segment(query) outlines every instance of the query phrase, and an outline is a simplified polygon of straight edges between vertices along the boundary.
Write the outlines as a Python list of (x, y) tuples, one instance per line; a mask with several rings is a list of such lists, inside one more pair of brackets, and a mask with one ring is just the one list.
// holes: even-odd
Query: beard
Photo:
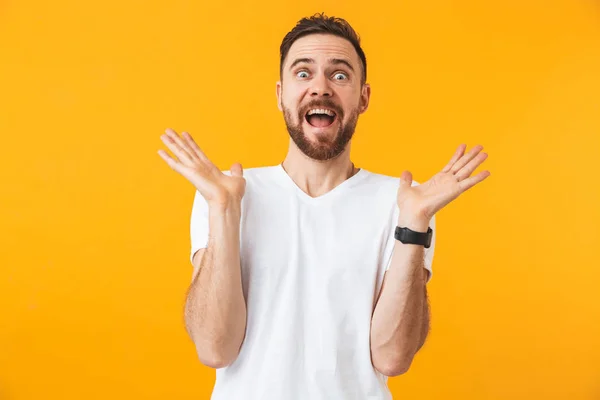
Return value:
[[(339, 156), (344, 150), (351, 139), (355, 131), (359, 114), (358, 108), (351, 111), (348, 121), (344, 123), (344, 112), (334, 103), (330, 100), (326, 99), (325, 100), (313, 101), (300, 109), (297, 116), (297, 122), (295, 125), (291, 111), (282, 105), (286, 127), (290, 136), (298, 148), (309, 158), (320, 161), (325, 161), (333, 159)], [(318, 136), (316, 142), (309, 140), (303, 130), (303, 122), (306, 121), (305, 116), (310, 109), (321, 107), (328, 108), (336, 112), (336, 118), (339, 122), (339, 128), (333, 139), (326, 135)]]

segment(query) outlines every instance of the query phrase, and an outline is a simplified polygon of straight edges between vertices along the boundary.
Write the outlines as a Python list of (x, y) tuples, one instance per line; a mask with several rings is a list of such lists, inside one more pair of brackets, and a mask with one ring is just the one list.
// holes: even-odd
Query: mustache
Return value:
[(300, 113), (301, 117), (304, 117), (309, 110), (313, 108), (327, 108), (333, 110), (336, 114), (336, 115), (341, 117), (343, 114), (343, 110), (335, 103), (331, 100), (327, 99), (322, 99), (318, 100), (315, 100), (308, 103), (308, 104), (301, 108)]

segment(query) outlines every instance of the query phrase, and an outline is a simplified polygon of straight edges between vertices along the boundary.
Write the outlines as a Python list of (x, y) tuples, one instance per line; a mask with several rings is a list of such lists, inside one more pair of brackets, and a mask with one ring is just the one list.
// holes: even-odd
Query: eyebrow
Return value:
[[(348, 60), (344, 59), (334, 58), (330, 58), (332, 59), (328, 59), (328, 62), (334, 65), (344, 65), (348, 68), (354, 73), (354, 69)], [(311, 58), (298, 58), (291, 64), (289, 70), (293, 69), (296, 65), (303, 63), (310, 64), (314, 64), (315, 60)]]

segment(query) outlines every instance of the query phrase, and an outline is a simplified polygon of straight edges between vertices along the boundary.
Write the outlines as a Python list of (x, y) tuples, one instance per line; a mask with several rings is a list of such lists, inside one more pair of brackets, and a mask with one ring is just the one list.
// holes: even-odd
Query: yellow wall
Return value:
[(247, 167), (275, 164), (285, 155), (288, 137), (275, 102), (279, 41), (301, 16), (321, 11), (347, 18), (363, 37), (372, 88), (371, 108), (360, 120), (352, 156), (359, 167), (396, 176), (408, 168), (419, 182), (427, 179), (445, 165), (459, 143), (483, 144), (490, 156), (485, 165), (493, 175), (438, 214), (438, 237), (430, 292), (433, 311), (432, 334), (407, 375), (389, 380), (398, 399), (600, 399), (600, 271), (596, 252), (600, 244), (599, 180), (600, 124), (600, 5), (593, 1), (414, 1), (396, 2), (328, 1), (237, 3), (178, 1), (6, 1), (0, 2), (0, 399), (208, 399), (215, 373), (199, 363), (182, 325), (182, 304), (190, 276), (188, 227), (193, 188), (155, 154), (163, 146), (159, 138), (166, 127), (190, 131), (218, 166), (225, 169), (237, 160)]

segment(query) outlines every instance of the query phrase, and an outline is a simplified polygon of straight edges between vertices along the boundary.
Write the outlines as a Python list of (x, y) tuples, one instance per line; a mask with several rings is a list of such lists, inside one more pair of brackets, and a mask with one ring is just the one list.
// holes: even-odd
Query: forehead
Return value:
[(330, 59), (335, 58), (348, 60), (358, 71), (359, 61), (358, 54), (351, 43), (346, 39), (336, 36), (328, 34), (312, 34), (300, 38), (295, 41), (290, 48), (285, 63), (286, 67), (293, 63), (295, 59), (302, 58), (310, 58), (314, 59), (316, 63), (325, 63)]

